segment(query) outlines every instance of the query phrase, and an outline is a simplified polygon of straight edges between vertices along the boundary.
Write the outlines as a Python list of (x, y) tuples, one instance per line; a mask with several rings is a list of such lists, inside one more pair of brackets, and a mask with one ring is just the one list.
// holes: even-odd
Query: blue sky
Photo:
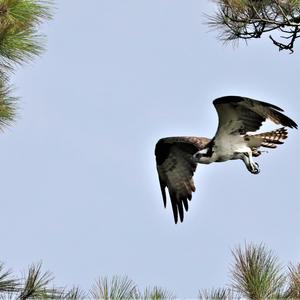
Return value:
[(13, 79), (17, 94), (22, 96), (17, 123), (1, 135), (1, 188), (2, 210), (0, 233), (2, 237), (1, 260), (15, 271), (23, 270), (33, 262), (43, 261), (43, 267), (53, 272), (59, 286), (78, 284), (87, 290), (98, 276), (118, 274), (126, 274), (140, 286), (157, 285), (165, 287), (180, 297), (196, 297), (199, 289), (223, 286), (230, 282), (229, 268), (232, 261), (231, 248), (245, 242), (264, 243), (278, 255), (283, 263), (300, 261), (299, 218), (299, 132), (291, 130), (287, 142), (279, 148), (258, 158), (262, 173), (256, 176), (249, 173), (241, 162), (237, 161), (198, 167), (195, 181), (197, 189), (183, 224), (174, 225), (170, 202), (164, 210), (155, 165), (154, 148), (158, 138), (179, 135), (213, 136), (217, 126), (217, 115), (212, 104), (214, 98), (228, 94), (242, 95), (270, 102), (283, 108), (290, 117), (299, 122), (300, 104), (297, 92), (300, 48), (296, 45), (295, 54), (280, 53), (267, 38), (236, 47), (222, 45), (216, 38), (218, 33), (210, 31), (206, 24), (204, 14), (213, 12), (214, 6), (210, 1), (150, 0), (90, 1), (83, 4), (65, 1), (56, 4), (55, 19), (42, 27), (48, 38), (47, 50), (41, 58), (17, 71)]

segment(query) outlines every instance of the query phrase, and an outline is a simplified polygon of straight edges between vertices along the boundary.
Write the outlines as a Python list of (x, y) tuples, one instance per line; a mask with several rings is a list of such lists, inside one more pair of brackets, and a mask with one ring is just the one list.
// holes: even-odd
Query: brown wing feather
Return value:
[(266, 119), (269, 119), (276, 124), (280, 124), (292, 128), (297, 128), (297, 124), (293, 120), (281, 113), (282, 109), (274, 105), (264, 102), (244, 97), (236, 96), (225, 96), (217, 99), (213, 101), (219, 116), (219, 125), (217, 133), (235, 134), (244, 134), (258, 130)]
[(276, 124), (278, 124), (292, 128), (296, 128), (297, 130), (298, 125), (291, 119), (282, 113), (283, 109), (268, 103), (255, 100), (248, 98), (243, 98), (245, 99), (242, 103), (242, 105), (250, 110), (251, 110), (264, 118), (270, 120)]
[(160, 139), (157, 143), (155, 149), (157, 168), (164, 205), (166, 208), (166, 194), (165, 189), (167, 186), (172, 206), (175, 224), (178, 222), (178, 214), (181, 222), (184, 220), (184, 210), (188, 212), (188, 200), (192, 200), (192, 194), (195, 190), (195, 187), (193, 179), (193, 175), (196, 169), (197, 165), (192, 159), (193, 154), (202, 149), (207, 145), (210, 140), (206, 138), (190, 137), (172, 137)]

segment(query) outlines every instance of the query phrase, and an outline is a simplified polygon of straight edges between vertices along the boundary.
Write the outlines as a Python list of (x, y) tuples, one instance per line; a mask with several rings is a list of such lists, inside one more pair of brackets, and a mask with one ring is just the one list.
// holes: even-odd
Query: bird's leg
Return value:
[(256, 174), (260, 173), (260, 171), (258, 163), (254, 162), (251, 152), (245, 152), (243, 153), (241, 158), (244, 162), (247, 168), (252, 174)]

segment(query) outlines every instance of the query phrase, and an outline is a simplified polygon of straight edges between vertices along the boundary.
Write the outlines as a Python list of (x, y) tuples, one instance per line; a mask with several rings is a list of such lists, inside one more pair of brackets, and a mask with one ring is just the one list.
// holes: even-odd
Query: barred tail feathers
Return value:
[(279, 145), (284, 143), (284, 140), (288, 137), (288, 133), (287, 128), (283, 127), (276, 130), (268, 132), (252, 135), (246, 135), (244, 139), (248, 142), (248, 146), (252, 149), (254, 156), (258, 156), (262, 153), (257, 149), (260, 147), (272, 148), (273, 149), (277, 147)]

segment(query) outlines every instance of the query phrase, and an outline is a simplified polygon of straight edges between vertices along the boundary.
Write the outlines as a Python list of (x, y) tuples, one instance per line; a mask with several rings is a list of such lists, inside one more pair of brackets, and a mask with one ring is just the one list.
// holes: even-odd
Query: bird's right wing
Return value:
[(160, 184), (164, 205), (166, 208), (166, 194), (165, 189), (167, 186), (172, 206), (175, 224), (178, 222), (178, 212), (182, 223), (184, 216), (184, 212), (183, 208), (188, 212), (188, 200), (192, 200), (192, 192), (196, 191), (193, 179), (193, 175), (198, 164), (191, 158), (196, 152), (204, 148), (210, 140), (205, 138), (191, 137), (172, 137), (160, 139), (157, 143), (155, 149), (156, 161)]
[(277, 124), (292, 128), (297, 128), (297, 124), (291, 119), (282, 113), (282, 109), (272, 104), (240, 96), (226, 96), (214, 100), (213, 103), (217, 111), (219, 119), (219, 125), (214, 140), (215, 144), (222, 143), (222, 140), (228, 140), (237, 135), (244, 135), (250, 132), (255, 132), (261, 127), (262, 123), (268, 119), (274, 123)]

